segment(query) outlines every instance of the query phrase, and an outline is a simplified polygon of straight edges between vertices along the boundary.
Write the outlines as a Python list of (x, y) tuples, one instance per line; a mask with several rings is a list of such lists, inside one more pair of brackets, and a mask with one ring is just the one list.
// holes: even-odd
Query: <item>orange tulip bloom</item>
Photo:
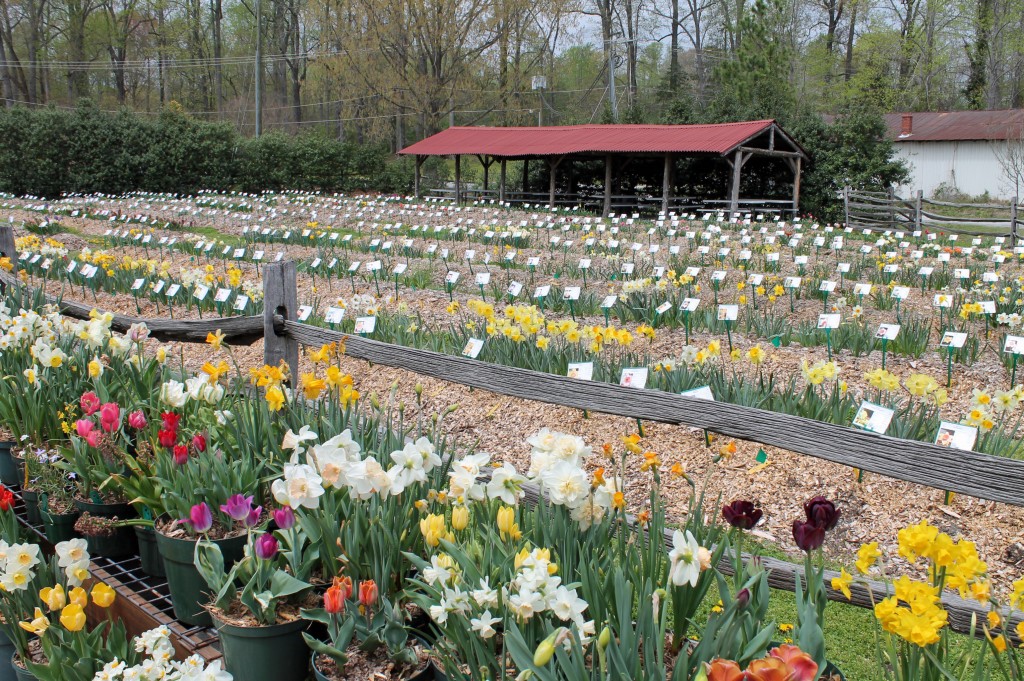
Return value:
[(744, 673), (734, 661), (724, 660), (719, 658), (706, 665), (707, 677), (708, 681), (743, 681), (745, 677)]
[(810, 656), (795, 645), (780, 645), (769, 652), (770, 656), (782, 660), (792, 673), (791, 681), (816, 681), (818, 677), (818, 665), (812, 660)]

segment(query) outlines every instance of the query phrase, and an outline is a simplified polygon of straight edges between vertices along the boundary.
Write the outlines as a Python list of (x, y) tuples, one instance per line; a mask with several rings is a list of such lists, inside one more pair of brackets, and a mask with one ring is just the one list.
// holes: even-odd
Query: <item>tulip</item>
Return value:
[(502, 534), (511, 534), (513, 527), (515, 524), (515, 508), (507, 506), (502, 506), (497, 513), (497, 527)]
[(804, 503), (804, 507), (808, 522), (812, 523), (823, 528), (826, 531), (834, 528), (841, 514), (836, 508), (834, 503), (819, 495), (820, 496), (816, 496)]
[(743, 588), (737, 593), (736, 597), (736, 601), (740, 610), (746, 607), (750, 600), (751, 595), (748, 588)]
[(79, 586), (72, 589), (68, 594), (68, 602), (72, 604), (76, 604), (84, 609), (88, 604), (88, 595), (84, 588)]
[(161, 447), (173, 448), (177, 440), (177, 435), (175, 431), (167, 429), (162, 429), (158, 431), (158, 441)]
[(343, 612), (345, 607), (345, 602), (339, 577), (335, 577), (334, 582), (326, 591), (324, 595), (324, 610), (329, 614), (337, 614)]
[(807, 553), (818, 548), (823, 544), (825, 536), (825, 528), (817, 525), (811, 522), (802, 522), (798, 520), (793, 522), (793, 535), (796, 546)]
[(375, 604), (379, 595), (379, 590), (374, 580), (365, 580), (360, 582), (358, 598), (360, 605), (368, 608)]
[(263, 513), (263, 506), (257, 506), (251, 510), (243, 522), (243, 524), (248, 528), (256, 527), (261, 521)]
[(14, 503), (14, 496), (12, 492), (4, 486), (0, 485), (0, 511), (6, 512), (11, 509)]
[(117, 404), (111, 402), (103, 405), (100, 409), (100, 424), (104, 431), (110, 433), (117, 429), (120, 425), (120, 409)]
[(130, 427), (136, 430), (140, 430), (146, 427), (147, 423), (144, 413), (140, 410), (136, 410), (128, 415), (128, 423)]
[(762, 510), (755, 507), (752, 502), (744, 500), (737, 500), (723, 507), (722, 512), (724, 518), (732, 527), (745, 530), (752, 529), (760, 520), (763, 514)]
[(173, 448), (173, 460), (176, 465), (183, 465), (188, 462), (189, 454), (187, 446), (183, 445), (175, 445)]
[(335, 577), (334, 580), (333, 585), (338, 586), (340, 590), (342, 598), (347, 601), (352, 596), (354, 589), (351, 577), (347, 576)]
[(19, 626), (26, 631), (42, 636), (48, 628), (50, 623), (48, 618), (44, 615), (40, 608), (36, 607), (34, 611), (33, 619), (30, 621), (23, 621), (19, 622)]
[(91, 416), (100, 408), (101, 403), (99, 398), (94, 391), (88, 391), (80, 396), (80, 406), (84, 415)]
[(289, 530), (295, 525), (295, 517), (294, 512), (289, 506), (284, 506), (273, 511), (272, 514), (274, 521), (277, 527), (282, 530)]
[(458, 531), (462, 531), (468, 526), (469, 518), (469, 512), (467, 506), (456, 506), (452, 511), (451, 523), (454, 530)]
[(82, 419), (77, 421), (76, 422), (76, 432), (78, 436), (86, 440), (89, 445), (93, 447), (98, 447), (99, 441), (99, 432), (94, 430), (95, 424), (88, 420)]
[(165, 412), (161, 414), (162, 424), (162, 428), (176, 432), (181, 416), (173, 412)]
[(40, 590), (39, 595), (40, 599), (45, 603), (50, 612), (56, 611), (64, 608), (67, 603), (66, 594), (62, 585), (58, 584), (52, 588), (47, 587)]
[(102, 608), (110, 607), (114, 601), (117, 593), (108, 585), (102, 582), (97, 582), (93, 587), (91, 593), (93, 601), (96, 605)]
[(253, 509), (252, 504), (253, 500), (253, 496), (246, 497), (241, 494), (235, 494), (230, 497), (225, 504), (220, 506), (220, 510), (229, 516), (236, 522), (241, 522), (247, 519), (250, 513)]
[(726, 660), (719, 658), (714, 660), (709, 664), (705, 663), (703, 667), (704, 677), (707, 681), (743, 681), (746, 677), (744, 673), (734, 661)]
[(83, 608), (79, 605), (74, 603), (67, 606), (61, 611), (60, 620), (61, 624), (70, 632), (76, 632), (80, 631), (84, 628), (86, 621), (86, 617)]
[(196, 433), (192, 439), (192, 445), (196, 452), (204, 452), (206, 448), (206, 439), (204, 434), (200, 433)]
[(205, 502), (202, 502), (193, 506), (190, 510), (190, 518), (179, 520), (179, 523), (191, 525), (193, 531), (197, 533), (205, 533), (212, 527), (213, 519), (211, 510)]
[(272, 533), (265, 533), (256, 538), (254, 549), (255, 555), (262, 560), (271, 560), (277, 555), (279, 547), (277, 540)]
[(790, 671), (792, 675), (787, 678), (793, 681), (815, 681), (818, 677), (818, 665), (810, 656), (795, 645), (780, 645), (769, 652), (770, 656), (782, 660)]

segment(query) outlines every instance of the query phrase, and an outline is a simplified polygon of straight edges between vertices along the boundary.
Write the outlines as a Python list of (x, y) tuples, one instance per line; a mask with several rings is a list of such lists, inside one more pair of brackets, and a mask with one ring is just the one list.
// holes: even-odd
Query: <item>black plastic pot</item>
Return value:
[(301, 635), (308, 622), (302, 619), (275, 625), (255, 627), (242, 627), (229, 624), (214, 616), (213, 621), (219, 635), (226, 669), (234, 678), (249, 681), (305, 681), (308, 677), (309, 649)]
[(0, 441), (0, 482), (8, 486), (18, 486), (22, 484), (23, 468), (23, 461), (13, 455), (12, 448), (17, 444), (12, 441)]
[[(194, 626), (211, 626), (212, 619), (204, 607), (209, 601), (209, 588), (194, 564), (194, 554), (197, 540), (193, 538), (173, 538), (156, 531), (156, 541), (163, 563), (169, 587), (175, 618), (184, 623)], [(229, 569), (237, 561), (243, 557), (247, 537), (243, 535), (214, 541), (220, 548), (225, 561), (225, 569)]]
[(127, 503), (100, 503), (75, 499), (74, 502), (76, 508), (82, 512), (89, 512), (91, 515), (109, 518), (115, 517), (122, 520), (134, 518), (137, 515), (133, 507)]
[(35, 490), (22, 490), (22, 496), (25, 503), (26, 513), (26, 518), (29, 523), (33, 525), (40, 525), (42, 522), (39, 506), (39, 492)]
[(17, 653), (14, 653), (11, 658), (11, 666), (14, 673), (14, 677), (18, 681), (37, 681), (37, 677), (29, 671), (15, 663), (15, 658), (17, 658)]
[(40, 508), (40, 514), (45, 535), (49, 543), (54, 544), (71, 539), (77, 536), (74, 526), (80, 514), (77, 511), (64, 514), (51, 514), (46, 508)]
[(12, 664), (13, 656), (16, 652), (14, 644), (3, 631), (0, 631), (0, 681), (15, 681), (17, 678)]
[(138, 550), (142, 569), (145, 574), (156, 577), (161, 577), (165, 576), (164, 564), (157, 543), (155, 530), (150, 526), (136, 525), (134, 529), (138, 544)]
[(131, 527), (119, 527), (109, 534), (96, 535), (90, 536), (86, 535), (89, 554), (112, 558), (122, 558), (136, 553), (136, 546), (135, 535)]

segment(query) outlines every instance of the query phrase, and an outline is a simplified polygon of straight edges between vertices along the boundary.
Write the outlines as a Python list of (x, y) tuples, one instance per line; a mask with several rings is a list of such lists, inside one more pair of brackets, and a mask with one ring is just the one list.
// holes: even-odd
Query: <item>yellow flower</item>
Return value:
[(86, 617), (83, 608), (79, 605), (74, 603), (67, 606), (61, 611), (60, 620), (61, 624), (70, 632), (76, 632), (80, 631), (84, 628), (86, 621)]
[(205, 342), (214, 348), (219, 350), (222, 346), (225, 336), (219, 328), (216, 331), (208, 334)]
[(1013, 582), (1013, 590), (1009, 598), (1011, 606), (1015, 609), (1020, 609), (1024, 608), (1024, 577)]
[(874, 565), (877, 559), (882, 555), (878, 547), (878, 542), (871, 542), (862, 545), (858, 550), (857, 555), (857, 560), (855, 564), (856, 569), (862, 574), (868, 574), (869, 569)]
[(549, 344), (550, 340), (547, 336), (538, 336), (536, 340), (536, 348), (543, 350), (547, 348)]
[(447, 307), (447, 312), (450, 314), (455, 314), (459, 309), (459, 305), (458, 301), (452, 301)]
[(712, 340), (708, 345), (707, 349), (707, 353), (711, 356), (718, 356), (720, 352), (721, 348), (720, 342), (716, 340)]
[(1004, 635), (997, 635), (989, 639), (997, 653), (1002, 653), (1006, 651), (1007, 645)]
[(40, 608), (36, 607), (34, 611), (33, 619), (30, 621), (23, 621), (19, 622), (19, 626), (26, 631), (41, 636), (49, 628), (49, 620), (44, 615)]
[(747, 357), (754, 365), (759, 365), (765, 360), (765, 351), (758, 345), (751, 348), (747, 351)]
[(101, 362), (98, 357), (93, 357), (95, 358), (88, 363), (88, 373), (91, 378), (98, 378), (102, 375), (103, 371), (103, 366)]
[(639, 454), (643, 451), (641, 447), (639, 447), (640, 436), (637, 434), (633, 434), (622, 438), (624, 444), (626, 448), (630, 453)]
[(446, 533), (445, 519), (443, 515), (435, 514), (431, 514), (420, 520), (420, 530), (427, 544), (432, 547), (436, 547), (439, 543), (441, 539), (445, 537)]
[(328, 344), (323, 344), (320, 349), (315, 351), (313, 350), (308, 351), (308, 354), (311, 360), (316, 364), (329, 362), (331, 346)]
[(39, 595), (40, 599), (46, 604), (49, 611), (51, 612), (62, 609), (67, 603), (66, 594), (62, 585), (58, 584), (52, 588), (46, 587), (40, 590)]
[(88, 604), (88, 595), (84, 588), (80, 587), (75, 587), (68, 593), (69, 603), (78, 605), (84, 609)]
[(847, 572), (845, 568), (841, 568), (841, 572), (839, 577), (836, 577), (831, 580), (831, 585), (833, 589), (842, 592), (849, 601), (851, 597), (850, 585), (853, 579), (852, 575)]
[(265, 396), (269, 409), (275, 412), (279, 410), (284, 406), (285, 398), (283, 391), (275, 385), (268, 389)]
[(905, 382), (905, 386), (910, 393), (915, 396), (924, 396), (930, 394), (938, 388), (938, 384), (936, 380), (931, 377), (921, 373), (917, 373), (908, 377)]
[(209, 376), (209, 384), (215, 384), (219, 382), (221, 376), (225, 374), (229, 371), (229, 367), (227, 363), (221, 360), (215, 367), (211, 362), (206, 362), (200, 369)]
[(463, 505), (464, 506), (456, 506), (452, 511), (451, 525), (457, 531), (462, 531), (468, 526), (469, 518), (469, 512), (467, 507)]
[(102, 608), (107, 608), (114, 602), (116, 595), (116, 591), (103, 582), (97, 582), (93, 587), (91, 593), (93, 601), (96, 605)]
[(928, 550), (938, 534), (938, 530), (929, 524), (926, 520), (922, 520), (919, 524), (907, 527), (898, 532), (899, 555), (912, 563), (916, 562), (917, 558)]
[(37, 380), (37, 373), (34, 366), (24, 370), (23, 374), (28, 382), (29, 385), (35, 385)]
[(515, 511), (513, 507), (507, 506), (502, 506), (498, 511), (496, 524), (503, 539), (516, 534), (518, 527), (515, 521)]
[(319, 379), (312, 373), (302, 373), (300, 380), (300, 384), (306, 399), (312, 400), (317, 398), (323, 391), (326, 387), (326, 381)]
[(739, 349), (733, 349), (730, 353), (730, 359), (733, 361), (739, 361), (740, 357), (741, 357), (741, 353)]

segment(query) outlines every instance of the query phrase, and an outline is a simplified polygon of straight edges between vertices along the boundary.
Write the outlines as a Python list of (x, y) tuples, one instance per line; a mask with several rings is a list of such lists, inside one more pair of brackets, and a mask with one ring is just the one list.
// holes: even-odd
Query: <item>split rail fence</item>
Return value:
[[(347, 356), (506, 396), (645, 421), (701, 428), (725, 436), (772, 446), (895, 479), (1014, 506), (1024, 506), (1024, 461), (885, 436), (844, 426), (727, 403), (707, 401), (655, 390), (638, 390), (604, 383), (585, 381), (382, 342), (297, 322), (296, 268), (294, 262), (269, 263), (264, 270), (264, 315), (187, 321), (114, 316), (113, 329), (123, 331), (135, 322), (145, 322), (154, 337), (164, 341), (203, 342), (207, 333), (220, 328), (229, 344), (249, 344), (263, 337), (265, 363), (275, 365), (282, 360), (297, 368), (300, 347), (344, 341)], [(987, 608), (948, 592), (941, 597), (953, 630), (971, 632), (972, 621), (984, 622)], [(793, 591), (803, 566), (771, 558), (763, 558), (772, 588)], [(870, 608), (886, 591), (884, 583), (868, 581), (851, 584), (852, 604)], [(92, 306), (47, 297), (67, 316), (88, 320)], [(13, 253), (13, 238), (4, 236), (5, 227), (0, 227), (0, 252)], [(1024, 613), (1014, 612), (1005, 629), (1012, 636), (1015, 625), (1024, 619)], [(0, 270), (1, 284), (20, 286), (18, 278)], [(829, 599), (846, 602), (844, 595), (828, 588)], [(825, 586), (839, 573), (827, 571)], [(732, 571), (732, 565), (725, 564), (722, 571)]]

